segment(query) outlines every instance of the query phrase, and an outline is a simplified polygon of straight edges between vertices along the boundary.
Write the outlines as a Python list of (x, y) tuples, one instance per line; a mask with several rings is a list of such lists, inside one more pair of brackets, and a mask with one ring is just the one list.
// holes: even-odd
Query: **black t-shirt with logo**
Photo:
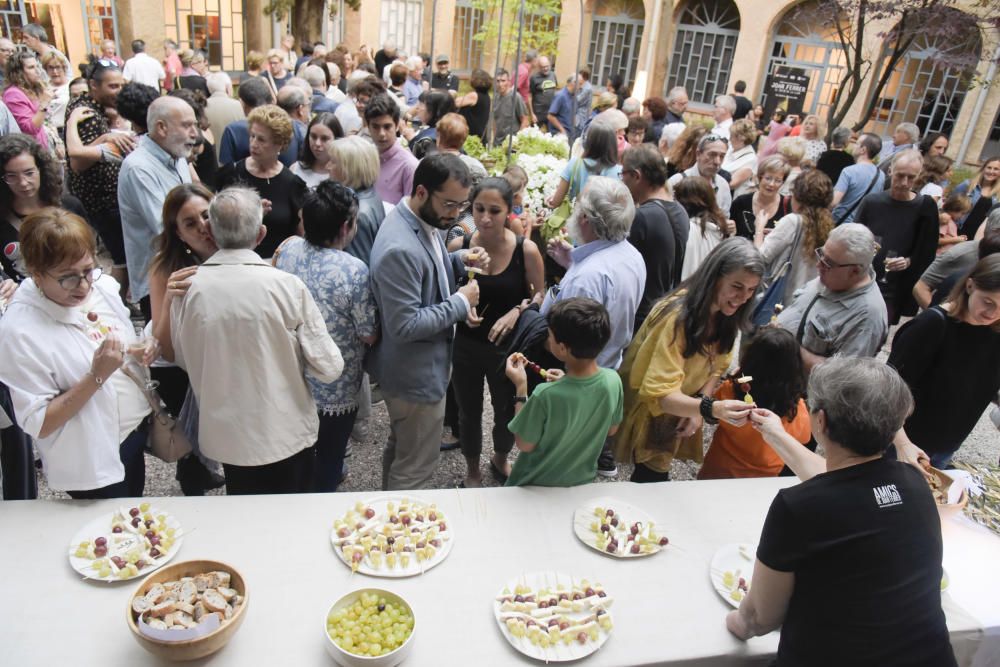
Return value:
[(782, 628), (776, 665), (843, 666), (945, 667), (956, 666), (941, 605), (942, 541), (938, 510), (925, 479), (911, 466), (885, 458), (818, 475), (809, 481), (780, 491), (769, 509), (756, 557), (771, 569), (795, 574), (794, 588)]
[(532, 110), (539, 122), (546, 122), (548, 112), (558, 88), (557, 80), (554, 73), (550, 71), (547, 75), (537, 72), (530, 77), (530, 87), (532, 103)]

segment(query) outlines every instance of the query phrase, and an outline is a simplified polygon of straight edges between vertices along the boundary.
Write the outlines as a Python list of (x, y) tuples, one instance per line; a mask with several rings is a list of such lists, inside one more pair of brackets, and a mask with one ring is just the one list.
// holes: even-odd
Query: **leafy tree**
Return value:
[[(790, 20), (801, 25), (821, 26), (841, 48), (844, 58), (843, 74), (828, 110), (827, 123), (831, 131), (841, 125), (858, 97), (867, 93), (859, 118), (851, 129), (860, 131), (872, 116), (894, 71), (913, 44), (948, 45), (948, 48), (935, 48), (932, 58), (941, 67), (959, 68), (971, 74), (982, 58), (978, 50), (981, 32), (996, 30), (1000, 25), (1000, 0), (976, 0), (962, 5), (956, 0), (820, 0), (800, 6), (791, 13)], [(887, 31), (875, 32), (878, 25), (892, 25)], [(878, 43), (878, 48), (870, 48), (873, 43)]]
[(503, 63), (509, 58), (516, 57), (519, 25), (523, 23), (521, 42), (521, 54), (530, 49), (535, 49), (544, 54), (554, 56), (557, 52), (559, 37), (559, 16), (561, 12), (561, 0), (525, 0), (523, 21), (519, 20), (521, 5), (520, 0), (471, 0), (472, 7), (482, 11), (486, 18), (479, 31), (473, 38), (489, 49), (495, 48), (500, 37), (500, 51), (497, 62)]
[[(292, 31), (298, 43), (321, 41), (323, 37), (322, 30), (326, 17), (324, 13), (324, 0), (269, 0), (264, 7), (264, 12), (278, 20), (282, 20), (290, 14)], [(356, 11), (360, 10), (361, 0), (344, 0), (344, 5)], [(336, 12), (338, 3), (331, 2), (329, 11), (331, 15)]]

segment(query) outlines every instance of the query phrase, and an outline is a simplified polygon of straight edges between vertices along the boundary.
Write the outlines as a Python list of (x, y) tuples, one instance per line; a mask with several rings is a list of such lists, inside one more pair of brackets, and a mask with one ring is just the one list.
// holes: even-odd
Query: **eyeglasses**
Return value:
[(31, 181), (37, 177), (40, 172), (36, 169), (30, 169), (20, 173), (5, 173), (2, 178), (7, 185), (13, 185), (22, 181)]
[(82, 282), (86, 280), (88, 285), (92, 285), (100, 278), (103, 273), (103, 268), (96, 267), (82, 274), (69, 275), (55, 279), (63, 290), (71, 291), (79, 287)]
[(819, 265), (828, 270), (833, 270), (835, 269), (853, 266), (861, 266), (859, 263), (844, 263), (842, 264), (833, 262), (826, 257), (822, 247), (818, 247), (815, 251), (816, 258)]
[(786, 179), (780, 177), (770, 176), (765, 176), (760, 178), (760, 183), (768, 183), (778, 185), (782, 185)]
[[(450, 200), (438, 200), (442, 202), (443, 207), (447, 210), (457, 211), (463, 209), (468, 206), (469, 202), (468, 200), (463, 201), (459, 202), (455, 202)], [(437, 197), (437, 193), (435, 193), (431, 196)]]
[(722, 142), (728, 145), (729, 141), (727, 137), (721, 135), (713, 134), (707, 134), (699, 141), (698, 145), (698, 149), (701, 150), (706, 144), (714, 142)]

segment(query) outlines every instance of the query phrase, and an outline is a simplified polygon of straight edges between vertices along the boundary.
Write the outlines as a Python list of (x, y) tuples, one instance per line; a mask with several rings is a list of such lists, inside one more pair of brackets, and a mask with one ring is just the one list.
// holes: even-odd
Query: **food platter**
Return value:
[(96, 518), (85, 525), (75, 534), (68, 546), (68, 556), (71, 567), (85, 578), (102, 581), (125, 581), (149, 574), (170, 561), (179, 550), (183, 541), (183, 533), (177, 519), (163, 509), (144, 502), (137, 506), (124, 506), (113, 512)]
[(427, 503), (411, 497), (389, 496), (356, 503), (334, 521), (330, 539), (335, 552), (345, 564), (354, 571), (371, 576), (397, 578), (419, 575), (441, 563), (449, 554), (453, 545), (453, 528), (448, 522), (444, 513), (434, 503)]
[(741, 544), (728, 544), (720, 548), (713, 557), (710, 568), (710, 577), (713, 587), (723, 600), (737, 609), (748, 592), (752, 578), (755, 559), (756, 545), (744, 543)]
[(534, 572), (522, 575), (512, 580), (498, 593), (493, 602), (494, 615), (501, 633), (516, 650), (532, 658), (548, 662), (561, 662), (577, 660), (595, 652), (607, 642), (613, 629), (613, 622), (610, 610), (613, 600), (599, 583), (557, 572)]
[(667, 538), (658, 534), (653, 519), (645, 512), (623, 501), (606, 496), (589, 500), (574, 512), (573, 526), (575, 535), (587, 546), (606, 555), (617, 558), (639, 558), (658, 553), (667, 545)]

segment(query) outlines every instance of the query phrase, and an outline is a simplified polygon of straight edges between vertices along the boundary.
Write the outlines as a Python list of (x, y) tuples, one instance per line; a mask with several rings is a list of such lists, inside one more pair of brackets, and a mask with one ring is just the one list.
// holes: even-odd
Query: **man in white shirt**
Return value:
[(731, 96), (727, 95), (721, 95), (716, 98), (714, 107), (713, 116), (716, 123), (711, 132), (724, 138), (729, 142), (730, 129), (734, 121), (733, 116), (737, 107), (735, 99)]
[(311, 490), (319, 423), (316, 405), (303, 373), (307, 372), (322, 383), (337, 380), (343, 369), (343, 360), (307, 287), (299, 278), (272, 267), (251, 250), (266, 236), (261, 200), (254, 190), (233, 186), (217, 194), (209, 207), (210, 233), (220, 250), (199, 267), (186, 294), (171, 303), (172, 339), (176, 363), (187, 371), (200, 408), (199, 445), (206, 456), (223, 463), (228, 495), (307, 492)]
[(134, 82), (146, 85), (158, 90), (161, 88), (166, 76), (165, 70), (159, 61), (145, 53), (146, 46), (144, 40), (138, 39), (131, 42), (131, 48), (134, 55), (125, 63), (122, 73), (126, 82)]
[(702, 137), (698, 144), (696, 156), (696, 164), (683, 172), (675, 174), (669, 179), (668, 183), (672, 188), (685, 177), (700, 176), (709, 181), (715, 191), (718, 206), (728, 218), (732, 202), (731, 190), (725, 179), (718, 174), (727, 152), (729, 141), (713, 132)]

